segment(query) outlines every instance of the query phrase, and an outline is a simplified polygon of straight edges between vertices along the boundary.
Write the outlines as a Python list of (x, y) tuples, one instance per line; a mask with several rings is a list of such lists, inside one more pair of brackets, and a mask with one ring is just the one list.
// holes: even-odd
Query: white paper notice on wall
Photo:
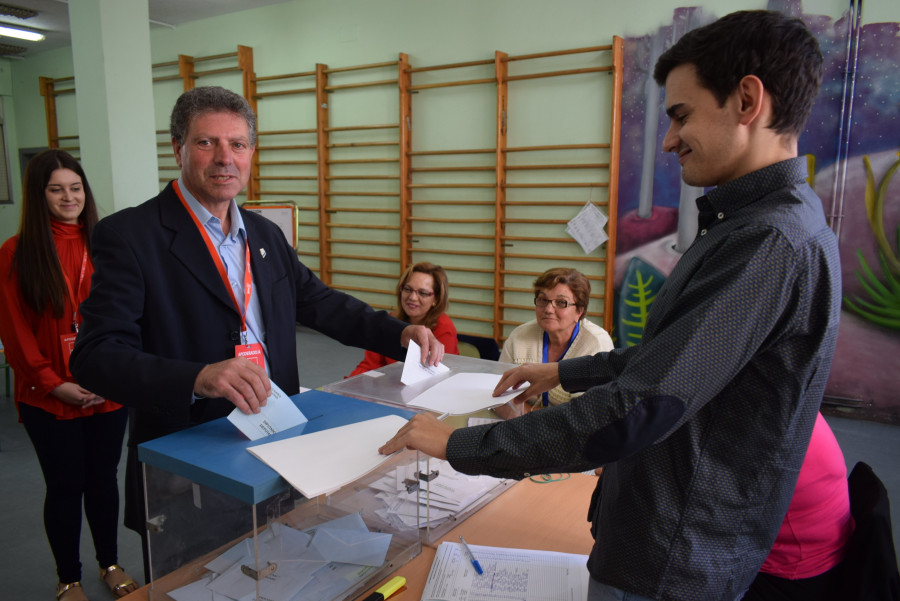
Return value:
[(586, 254), (590, 253), (609, 239), (604, 228), (608, 220), (607, 216), (589, 200), (582, 209), (566, 226), (567, 233), (580, 244)]

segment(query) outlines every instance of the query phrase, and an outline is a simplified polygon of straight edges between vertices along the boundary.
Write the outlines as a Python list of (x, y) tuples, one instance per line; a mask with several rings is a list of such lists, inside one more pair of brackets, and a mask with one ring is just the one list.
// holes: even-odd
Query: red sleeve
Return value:
[(452, 321), (446, 313), (440, 316), (436, 325), (433, 331), (437, 339), (444, 345), (446, 354), (459, 355), (457, 331)]
[(383, 355), (367, 350), (363, 359), (348, 377), (350, 377), (375, 369), (379, 368), (394, 362), (394, 360), (388, 358)]
[[(451, 319), (446, 314), (442, 314), (439, 318), (436, 326), (433, 330), (435, 336), (445, 347), (445, 354), (459, 355), (457, 333), (457, 331)], [(365, 372), (382, 367), (395, 362), (394, 360), (374, 352), (366, 351), (364, 358), (352, 372), (348, 377), (352, 377)]]
[(3, 341), (5, 356), (17, 376), (33, 390), (33, 397), (40, 398), (47, 396), (53, 389), (62, 384), (65, 380), (54, 371), (50, 358), (42, 352), (41, 345), (59, 344), (59, 340), (51, 340), (49, 332), (44, 332), (45, 340), (39, 340), (35, 333), (36, 323), (41, 317), (35, 316), (32, 310), (26, 306), (19, 289), (17, 273), (12, 268), (12, 259), (15, 247), (14, 242), (7, 242), (0, 253), (0, 337)]

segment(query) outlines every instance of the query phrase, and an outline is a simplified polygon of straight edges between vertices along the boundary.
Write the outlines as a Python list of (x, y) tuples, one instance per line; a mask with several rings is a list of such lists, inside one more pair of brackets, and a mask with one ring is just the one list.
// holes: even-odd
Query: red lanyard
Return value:
[(229, 280), (225, 266), (205, 228), (198, 218), (190, 208), (180, 189), (177, 180), (173, 182), (176, 193), (184, 207), (192, 219), (204, 240), (221, 278), (233, 301), (241, 317), (241, 332), (246, 344), (246, 309), (249, 305), (252, 291), (252, 276), (250, 264), (249, 240), (245, 241), (244, 294), (244, 309), (239, 305)]
[(78, 287), (73, 290), (73, 287), (65, 271), (63, 269), (63, 276), (65, 280), (70, 301), (73, 308), (72, 327), (72, 331), (77, 334), (79, 326), (77, 319), (78, 304), (77, 299), (77, 295), (81, 289), (86, 271), (87, 259), (88, 257), (87, 248), (84, 248), (83, 253), (78, 283)]

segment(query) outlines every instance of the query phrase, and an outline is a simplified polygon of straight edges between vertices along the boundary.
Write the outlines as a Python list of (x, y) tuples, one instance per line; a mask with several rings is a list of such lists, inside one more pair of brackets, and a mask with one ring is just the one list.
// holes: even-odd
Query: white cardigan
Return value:
[[(536, 320), (531, 320), (515, 328), (505, 342), (499, 360), (501, 362), (519, 364), (542, 362), (543, 329), (538, 325)], [(586, 319), (581, 319), (579, 332), (563, 359), (568, 359), (612, 350), (614, 346), (610, 336), (603, 328)], [(558, 386), (549, 391), (549, 400), (551, 405), (563, 404), (581, 393), (569, 393)], [(540, 402), (540, 398), (530, 399), (533, 405)]]

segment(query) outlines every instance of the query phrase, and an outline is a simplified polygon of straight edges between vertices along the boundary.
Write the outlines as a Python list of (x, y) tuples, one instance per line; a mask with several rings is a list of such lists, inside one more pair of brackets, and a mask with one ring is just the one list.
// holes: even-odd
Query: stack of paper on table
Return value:
[[(399, 529), (428, 525), (433, 527), (465, 511), (501, 483), (502, 479), (485, 476), (471, 476), (460, 473), (453, 469), (448, 462), (431, 459), (428, 466), (432, 472), (437, 472), (438, 476), (428, 482), (419, 479), (418, 471), (426, 471), (424, 461), (418, 468), (415, 464), (399, 466), (386, 476), (369, 485), (379, 492), (375, 496), (383, 502), (384, 508), (375, 513)], [(419, 485), (408, 490), (408, 482)]]
[(254, 599), (256, 595), (256, 581), (242, 572), (241, 566), (258, 566), (260, 571), (271, 563), (278, 565), (274, 572), (259, 581), (260, 597), (274, 601), (324, 601), (334, 599), (363, 581), (370, 573), (384, 564), (392, 534), (370, 532), (360, 514), (356, 513), (301, 531), (276, 522), (258, 536), (259, 551), (259, 564), (253, 561), (253, 538), (247, 538), (204, 566), (211, 572), (199, 581), (167, 593), (174, 601), (218, 601)]
[(464, 554), (459, 543), (443, 542), (438, 548), (421, 598), (427, 600), (432, 599), (444, 601), (483, 601), (521, 599), (532, 601), (569, 601), (586, 599), (589, 580), (586, 555), (471, 545), (469, 547), (483, 570), (483, 574), (477, 574), (468, 558)]

